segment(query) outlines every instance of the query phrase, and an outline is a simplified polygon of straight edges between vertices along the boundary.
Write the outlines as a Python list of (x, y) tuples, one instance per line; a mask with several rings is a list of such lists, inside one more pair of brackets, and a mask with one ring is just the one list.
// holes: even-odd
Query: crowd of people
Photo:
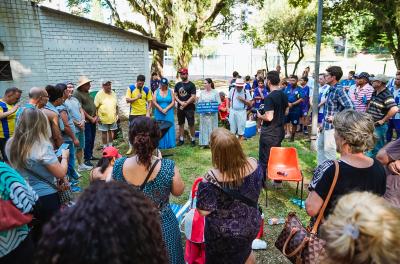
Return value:
[[(110, 80), (103, 80), (101, 90), (94, 96), (89, 93), (92, 80), (82, 75), (76, 84), (70, 81), (30, 90), (28, 103), (18, 105), (22, 92), (19, 88), (8, 88), (0, 102), (0, 148), (3, 160), (0, 165), (0, 263), (186, 263), (178, 221), (170, 206), (170, 195), (179, 196), (184, 193), (184, 184), (177, 165), (173, 160), (163, 157), (158, 149), (171, 148), (185, 144), (184, 124), (188, 123), (190, 144), (196, 147), (196, 104), (215, 103), (209, 112), (199, 112), (199, 145), (211, 150), (211, 164), (197, 190), (196, 209), (205, 218), (204, 235), (205, 263), (256, 263), (251, 244), (259, 232), (262, 221), (258, 203), (261, 190), (265, 185), (270, 149), (280, 145), (285, 138), (292, 142), (297, 132), (307, 134), (314, 78), (309, 75), (310, 69), (306, 68), (300, 79), (294, 74), (283, 80), (279, 71), (257, 72), (252, 85), (250, 76), (243, 78), (235, 71), (229, 86), (229, 93), (217, 92), (212, 79), (204, 78), (204, 88), (198, 96), (195, 84), (189, 80), (187, 68), (179, 70), (181, 80), (170, 90), (168, 80), (153, 73), (149, 89), (145, 84), (145, 75), (137, 75), (136, 83), (128, 86), (125, 98), (130, 108), (128, 139), (130, 149), (124, 158), (113, 145), (115, 133), (119, 128), (118, 101)], [(317, 155), (318, 165), (311, 180), (305, 209), (312, 225), (327, 196), (335, 174), (335, 161), (340, 153), (338, 179), (324, 214), (325, 220), (317, 234), (326, 241), (326, 254), (321, 262), (360, 263), (396, 263), (400, 253), (400, 234), (397, 230), (400, 223), (400, 140), (392, 141), (394, 129), (398, 137), (400, 70), (393, 80), (381, 75), (371, 76), (366, 73), (355, 74), (351, 72), (346, 80), (342, 80), (343, 73), (340, 67), (332, 66), (319, 76), (318, 123), (319, 130)], [(246, 156), (242, 148), (247, 119), (256, 120), (259, 136), (259, 160)], [(73, 204), (64, 197), (69, 190), (73, 192), (81, 191), (79, 186), (80, 172), (90, 170), (90, 184)], [(97, 158), (92, 155), (97, 130), (101, 133), (102, 157)], [(175, 111), (179, 128), (178, 136), (175, 131)]]

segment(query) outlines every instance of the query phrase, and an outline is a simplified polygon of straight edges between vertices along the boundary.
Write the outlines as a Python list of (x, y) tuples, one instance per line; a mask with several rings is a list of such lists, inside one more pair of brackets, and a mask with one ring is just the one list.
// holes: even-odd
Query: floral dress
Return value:
[[(208, 264), (217, 263), (244, 264), (250, 254), (252, 242), (256, 237), (261, 224), (261, 215), (258, 209), (249, 206), (240, 201), (234, 199), (230, 196), (222, 191), (218, 184), (207, 181), (202, 181), (199, 186), (197, 204), (198, 209), (211, 212), (205, 219), (205, 226), (204, 235), (205, 239), (206, 259)], [(241, 194), (254, 201), (258, 201), (259, 196), (262, 186), (263, 173), (260, 164), (257, 169), (249, 175), (245, 177), (243, 183), (239, 186), (238, 190)]]
[[(175, 165), (174, 161), (162, 158), (160, 171), (154, 179), (147, 182), (143, 190), (144, 194), (159, 208), (160, 214), (162, 234), (169, 258), (169, 263), (174, 264), (184, 264), (183, 250), (178, 221), (170, 207), (169, 200), (169, 196), (171, 192), (172, 185), (172, 181), (174, 174), (174, 169)], [(116, 160), (112, 174), (112, 178), (117, 181), (127, 182), (123, 175), (123, 165), (127, 157), (123, 157), (123, 158)]]

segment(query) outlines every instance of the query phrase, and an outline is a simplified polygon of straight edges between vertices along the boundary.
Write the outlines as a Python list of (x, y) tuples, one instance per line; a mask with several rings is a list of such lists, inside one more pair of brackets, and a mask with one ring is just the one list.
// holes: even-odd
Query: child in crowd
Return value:
[(310, 108), (310, 88), (307, 84), (309, 80), (308, 77), (305, 76), (300, 79), (300, 84), (303, 96), (303, 100), (301, 103), (301, 109), (302, 113), (300, 120), (300, 133), (302, 130), (305, 135), (309, 134), (308, 133), (308, 128), (307, 130), (308, 124), (308, 117), (307, 119), (308, 112)]
[[(258, 86), (259, 87), (255, 88), (253, 98), (253, 105), (255, 110), (259, 110), (259, 109), (264, 107), (264, 100), (266, 96), (267, 98), (268, 92), (264, 84), (264, 80), (261, 76), (260, 79), (258, 81)], [(253, 116), (257, 121), (257, 130), (260, 131), (261, 123), (261, 119), (257, 119), (257, 117), (256, 112)]]
[(249, 91), (250, 95), (252, 95), (253, 91), (253, 90), (251, 86), (251, 79), (249, 75), (248, 74), (245, 78), (245, 89)]
[(120, 158), (121, 156), (116, 148), (112, 146), (107, 146), (109, 147), (104, 148), (102, 158), (98, 161), (97, 165), (90, 173), (90, 182), (93, 182), (98, 180), (108, 182), (111, 180), (111, 177), (114, 164), (116, 159)]

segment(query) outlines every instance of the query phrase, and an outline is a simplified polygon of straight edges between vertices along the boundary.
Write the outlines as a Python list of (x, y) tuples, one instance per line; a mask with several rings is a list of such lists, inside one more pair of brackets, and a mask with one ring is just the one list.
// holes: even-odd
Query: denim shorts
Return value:
[(98, 126), (98, 130), (104, 132), (108, 131), (112, 131), (117, 130), (118, 126), (117, 128), (117, 123), (115, 122), (111, 124), (103, 124), (99, 123)]

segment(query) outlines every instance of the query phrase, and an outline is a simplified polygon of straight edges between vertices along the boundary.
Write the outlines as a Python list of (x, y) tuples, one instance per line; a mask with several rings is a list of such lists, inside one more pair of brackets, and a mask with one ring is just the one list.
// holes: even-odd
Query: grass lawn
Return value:
[[(284, 183), (283, 188), (276, 190), (269, 187), (268, 196), (268, 208), (265, 207), (265, 191), (261, 194), (259, 202), (262, 206), (263, 211), (265, 215), (264, 238), (268, 244), (267, 250), (262, 250), (256, 251), (257, 263), (289, 263), (283, 255), (275, 248), (274, 243), (283, 225), (269, 226), (266, 219), (273, 217), (285, 217), (289, 212), (293, 211), (297, 212), (305, 225), (309, 219), (304, 210), (295, 205), (290, 202), (290, 198), (295, 197), (296, 185), (289, 183)], [(203, 175), (211, 168), (211, 154), (209, 149), (202, 149), (199, 147), (192, 147), (187, 144), (183, 146), (162, 152), (164, 154), (173, 154), (168, 158), (174, 160), (179, 168), (185, 184), (185, 193), (179, 197), (171, 197), (171, 202), (181, 204), (186, 202), (194, 179)], [(303, 139), (292, 143), (284, 141), (283, 146), (293, 146), (297, 148), (305, 180), (306, 186), (312, 175), (312, 171), (316, 165), (316, 155), (309, 150), (309, 142)], [(243, 147), (247, 155), (258, 158), (258, 135), (244, 142)], [(126, 141), (119, 140), (116, 145), (122, 154), (126, 152), (128, 147)], [(88, 173), (83, 173), (83, 177), (81, 182), (83, 187), (88, 186)], [(308, 195), (306, 190), (303, 197)]]

